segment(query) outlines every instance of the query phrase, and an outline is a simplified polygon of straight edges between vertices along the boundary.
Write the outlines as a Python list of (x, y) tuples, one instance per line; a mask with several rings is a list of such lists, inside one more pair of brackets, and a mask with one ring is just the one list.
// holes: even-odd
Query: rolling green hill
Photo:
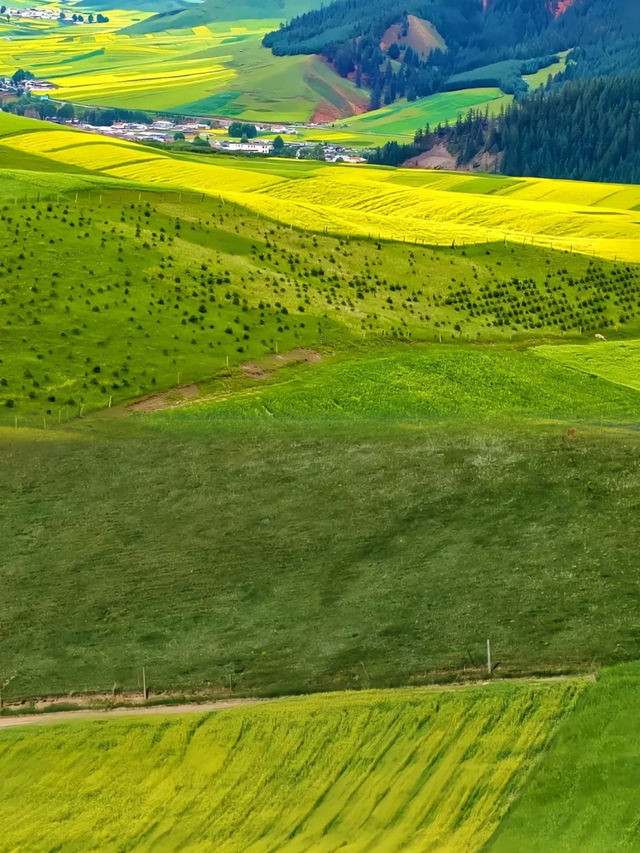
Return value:
[(176, 14), (160, 13), (125, 30), (125, 34), (136, 35), (161, 32), (170, 29), (185, 29), (217, 23), (250, 20), (287, 21), (290, 17), (303, 13), (314, 6), (314, 0), (238, 0), (232, 4), (224, 0), (204, 0)]
[[(375, 686), (447, 679), (481, 659), (484, 639), (493, 636), (508, 674), (566, 671), (637, 657), (633, 544), (626, 535), (635, 508), (638, 391), (618, 373), (576, 370), (563, 345), (546, 360), (529, 346), (570, 341), (596, 360), (610, 351), (590, 342), (601, 327), (621, 342), (638, 334), (636, 266), (506, 242), (455, 249), (305, 231), (233, 203), (226, 194), (244, 187), (265, 212), (276, 196), (339, 179), (345, 197), (370, 199), (374, 187), (412, 191), (426, 181), (447, 187), (439, 193), (468, 217), (489, 198), (516, 195), (519, 217), (537, 195), (561, 197), (579, 190), (596, 205), (603, 193), (627, 215), (634, 191), (591, 187), (369, 169), (355, 170), (286, 161), (175, 157), (13, 118), (1, 125), (4, 163), (18, 162), (31, 169), (5, 171), (0, 186), (6, 230), (0, 241), (3, 355), (0, 365), (0, 405), (7, 509), (1, 522), (6, 561), (2, 580), (7, 593), (0, 653), (13, 697), (134, 687), (140, 667), (146, 663), (155, 689), (220, 689), (231, 675), (237, 691), (263, 694), (359, 686), (364, 671)], [(204, 191), (197, 194), (178, 188), (196, 177)], [(135, 183), (134, 173), (159, 183)]]

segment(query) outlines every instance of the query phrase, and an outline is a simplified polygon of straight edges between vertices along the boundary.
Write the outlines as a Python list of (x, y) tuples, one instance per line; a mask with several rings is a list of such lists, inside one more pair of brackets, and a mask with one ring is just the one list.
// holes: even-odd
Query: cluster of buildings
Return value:
[(83, 23), (87, 22), (82, 15), (76, 15), (68, 17), (60, 10), (54, 10), (48, 7), (14, 8), (0, 5), (0, 15), (4, 15), (17, 18), (33, 20), (58, 21), (62, 20), (68, 23)]
[(0, 92), (10, 95), (21, 95), (27, 92), (37, 91), (39, 92), (56, 90), (57, 86), (49, 81), (33, 79), (26, 79), (19, 81), (15, 81), (11, 78), (4, 77), (0, 77)]
[[(160, 119), (147, 123), (118, 121), (110, 125), (95, 125), (79, 120), (63, 121), (53, 117), (50, 121), (75, 127), (84, 131), (133, 142), (155, 142), (167, 144), (173, 143), (177, 136), (192, 144), (197, 140), (199, 144), (221, 152), (260, 155), (268, 155), (273, 152), (274, 142), (272, 138), (258, 138), (241, 140), (220, 135), (220, 130), (229, 130), (227, 120), (216, 120), (209, 123), (197, 120), (179, 123), (170, 120)], [(285, 155), (298, 158), (313, 158), (329, 162), (362, 163), (366, 162), (359, 152), (337, 145), (295, 139), (286, 143)], [(288, 135), (288, 128), (277, 126), (260, 126), (259, 131), (280, 135), (279, 130)], [(40, 90), (53, 85), (39, 81), (31, 80), (19, 85)], [(293, 129), (291, 135), (297, 135), (300, 131)], [(4, 87), (0, 77), (0, 90)]]
[(0, 8), (0, 14), (12, 17), (36, 20), (57, 20), (60, 14), (59, 10), (55, 11), (50, 8), (39, 8), (35, 7), (29, 8), (13, 8), (2, 5)]
[(207, 133), (211, 129), (209, 124), (201, 122), (175, 123), (168, 120), (156, 120), (150, 124), (130, 122), (117, 122), (109, 126), (97, 126), (81, 122), (74, 123), (74, 125), (86, 131), (98, 133), (102, 135), (133, 141), (144, 142), (153, 141), (165, 143), (169, 143), (174, 141), (176, 134), (183, 133), (186, 139), (196, 137), (202, 132)]

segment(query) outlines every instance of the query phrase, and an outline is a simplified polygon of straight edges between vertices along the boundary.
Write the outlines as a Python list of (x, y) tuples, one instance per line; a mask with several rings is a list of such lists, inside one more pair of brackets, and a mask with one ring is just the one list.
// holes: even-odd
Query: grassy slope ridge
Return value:
[(638, 846), (638, 788), (640, 781), (640, 723), (637, 710), (640, 699), (640, 670), (637, 663), (602, 671), (595, 686), (584, 691), (575, 709), (543, 758), (524, 793), (511, 810), (487, 849), (493, 853), (511, 853), (514, 849), (526, 853), (547, 850), (563, 853), (636, 850)]
[(0, 805), (1, 849), (40, 850), (151, 850), (284, 851), (331, 850), (374, 851), (449, 849), (479, 850), (495, 829), (510, 801), (520, 790), (533, 763), (583, 688), (579, 682), (550, 685), (508, 686), (432, 692), (406, 691), (318, 696), (208, 715), (75, 723), (56, 728), (0, 732), (0, 769), (4, 782)]
[(608, 341), (600, 343), (597, 347), (563, 346), (542, 346), (535, 349), (536, 353), (558, 364), (592, 375), (598, 376), (616, 383), (640, 390), (640, 341)]
[(167, 416), (174, 422), (191, 418), (240, 418), (259, 419), (265, 416), (288, 419), (325, 416), (334, 421), (343, 418), (406, 418), (412, 420), (455, 415), (501, 417), (529, 415), (540, 418), (611, 420), (633, 418), (639, 410), (640, 398), (636, 393), (588, 375), (584, 376), (539, 361), (528, 353), (491, 351), (486, 349), (452, 345), (383, 353), (316, 366), (304, 372), (297, 370), (282, 374), (283, 381), (264, 388), (257, 387), (245, 395), (223, 395), (222, 399)]

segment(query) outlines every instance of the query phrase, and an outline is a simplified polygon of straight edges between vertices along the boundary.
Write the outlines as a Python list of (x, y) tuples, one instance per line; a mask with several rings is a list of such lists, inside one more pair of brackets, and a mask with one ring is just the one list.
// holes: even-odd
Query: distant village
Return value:
[(57, 10), (47, 7), (14, 8), (4, 5), (0, 5), (0, 15), (15, 18), (31, 20), (57, 21), (67, 24), (81, 24), (104, 23), (108, 22), (108, 18), (100, 13), (95, 16), (91, 12), (86, 15), (81, 13), (67, 14), (61, 10)]
[(39, 80), (29, 77), (23, 79), (9, 78), (0, 76), (0, 92), (10, 95), (22, 95), (36, 91), (39, 92), (54, 91), (57, 87), (53, 83), (43, 80)]
[(270, 124), (254, 124), (258, 134), (267, 134), (272, 138), (258, 137), (250, 139), (237, 139), (220, 135), (228, 131), (232, 122), (220, 118), (209, 123), (197, 121), (177, 123), (170, 120), (156, 120), (150, 123), (129, 122), (121, 121), (110, 125), (100, 126), (77, 120), (61, 121), (55, 118), (51, 121), (109, 137), (138, 142), (171, 144), (179, 141), (204, 147), (209, 147), (222, 153), (235, 153), (251, 155), (268, 155), (274, 153), (275, 137), (281, 137), (284, 146), (277, 153), (300, 159), (312, 158), (328, 162), (363, 163), (367, 160), (356, 150), (338, 145), (298, 139), (300, 128), (292, 125)]
[(70, 104), (59, 104), (48, 95), (58, 87), (50, 81), (39, 79), (29, 70), (19, 69), (10, 77), (0, 77), (0, 108), (59, 124), (73, 127), (92, 133), (128, 141), (209, 148), (222, 153), (252, 155), (271, 155), (357, 164), (366, 162), (361, 150), (321, 141), (304, 139), (305, 131), (321, 129), (323, 125), (311, 123), (300, 125), (293, 124), (245, 122), (221, 118), (206, 120), (197, 119), (180, 121), (167, 118), (152, 119), (143, 111), (122, 110), (124, 120), (118, 120), (117, 110), (107, 108), (83, 108), (79, 112)]

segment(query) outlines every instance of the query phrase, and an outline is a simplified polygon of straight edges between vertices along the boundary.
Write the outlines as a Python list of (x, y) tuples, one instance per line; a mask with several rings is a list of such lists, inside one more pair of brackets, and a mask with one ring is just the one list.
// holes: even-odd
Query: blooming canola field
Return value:
[[(98, 137), (34, 122), (10, 120), (0, 144), (0, 156), (7, 166), (19, 155), (33, 155), (55, 164), (60, 171), (72, 167), (131, 182), (163, 186), (212, 195), (234, 201), (274, 219), (307, 229), (437, 245), (462, 245), (502, 241), (531, 244), (628, 261), (640, 261), (640, 222), (636, 208), (640, 203), (640, 187), (527, 178), (520, 179), (412, 170), (395, 170), (365, 166), (351, 166), (269, 159), (251, 160), (207, 156), (171, 155), (130, 143)], [(0, 135), (5, 119), (4, 115), (0, 119)]]
[(537, 757), (584, 690), (585, 684), (577, 680), (550, 685), (521, 685), (434, 691), (406, 690), (320, 695), (213, 713), (95, 721), (4, 732), (0, 737), (0, 767), (7, 782), (0, 808), (0, 820), (5, 828), (3, 848), (30, 851), (46, 849), (155, 849), (287, 851), (325, 850), (378, 851), (445, 849), (479, 850), (491, 838), (515, 794), (520, 792)]

